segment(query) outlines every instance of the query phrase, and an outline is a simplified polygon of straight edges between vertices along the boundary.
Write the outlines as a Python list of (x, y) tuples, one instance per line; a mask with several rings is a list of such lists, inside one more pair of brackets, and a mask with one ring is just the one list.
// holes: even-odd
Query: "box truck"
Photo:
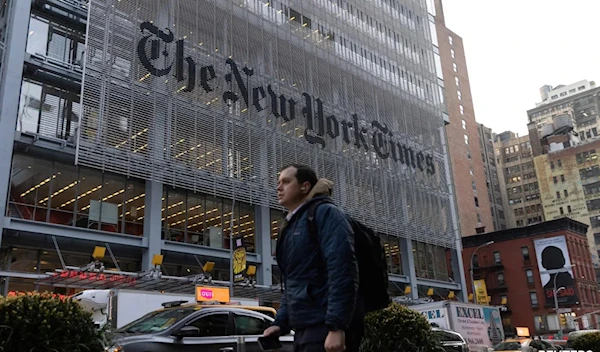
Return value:
[(469, 345), (470, 351), (485, 351), (504, 340), (504, 333), (499, 308), (494, 306), (480, 305), (451, 301), (440, 301), (430, 303), (414, 305), (409, 306), (409, 308), (423, 314), (429, 322), (441, 328), (451, 330), (460, 333), (465, 339)]
[[(155, 291), (148, 291), (117, 289), (106, 289), (104, 290), (84, 290), (72, 296), (74, 300), (79, 302), (86, 310), (91, 312), (94, 322), (98, 327), (102, 327), (109, 323), (110, 328), (117, 329), (122, 327), (129, 323), (138, 319), (150, 312), (163, 308), (163, 304), (168, 302), (181, 301), (189, 303), (196, 303), (196, 296), (193, 294), (163, 293)], [(235, 298), (231, 298), (231, 304), (244, 305), (248, 306), (253, 305), (258, 305), (258, 300)]]

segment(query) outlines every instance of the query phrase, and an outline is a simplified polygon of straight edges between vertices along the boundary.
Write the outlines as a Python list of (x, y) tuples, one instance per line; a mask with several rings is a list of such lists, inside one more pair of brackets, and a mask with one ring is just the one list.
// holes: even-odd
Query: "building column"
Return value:
[(453, 176), (451, 171), (450, 158), (448, 147), (448, 142), (444, 126), (440, 129), (444, 161), (444, 166), (446, 175), (447, 185), (449, 196), (449, 203), (452, 229), (451, 230), (454, 235), (455, 243), (455, 249), (451, 249), (452, 256), (451, 263), (453, 275), (453, 280), (460, 285), (461, 289), (458, 295), (463, 302), (468, 302), (468, 288), (466, 287), (465, 274), (462, 257), (462, 238), (460, 225), (458, 220), (459, 216), (457, 209)]
[(162, 204), (163, 186), (161, 183), (152, 181), (146, 181), (145, 190), (146, 190), (145, 199), (144, 224), (144, 242), (147, 246), (144, 251), (142, 259), (142, 272), (152, 268), (152, 259), (154, 254), (161, 254), (162, 244)]
[(257, 283), (263, 285), (268, 286), (272, 286), (272, 269), (273, 261), (271, 239), (270, 208), (266, 206), (257, 205), (255, 208), (255, 244), (257, 251), (261, 258), (261, 262), (258, 266), (257, 271)]
[[(0, 216), (5, 217), (8, 198), (8, 190), (10, 186), (10, 179), (13, 148), (18, 115), (20, 92), (20, 88), (22, 84), (23, 70), (31, 9), (31, 1), (14, 0), (8, 2), (8, 21), (4, 55), (0, 72), (0, 141), (0, 185), (5, 189), (0, 189)], [(2, 239), (4, 221), (0, 221), (0, 244)]]
[(407, 276), (410, 282), (411, 292), (408, 298), (415, 299), (419, 299), (416, 272), (415, 268), (413, 251), (412, 240), (405, 238), (400, 238), (400, 245), (402, 265), (403, 275)]

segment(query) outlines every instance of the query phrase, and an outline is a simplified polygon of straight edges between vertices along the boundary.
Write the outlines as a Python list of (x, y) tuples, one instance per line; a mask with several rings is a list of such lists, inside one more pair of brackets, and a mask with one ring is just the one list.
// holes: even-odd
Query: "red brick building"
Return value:
[[(577, 324), (580, 328), (600, 328), (600, 314), (582, 315), (600, 310), (600, 297), (586, 235), (588, 225), (566, 218), (562, 218), (525, 227), (482, 234), (463, 238), (463, 256), (468, 292), (472, 294), (472, 285), (469, 275), (472, 257), (474, 280), (484, 279), (491, 305), (500, 305), (505, 299), (502, 315), (506, 333), (510, 333), (516, 327), (528, 327), (532, 333), (542, 335), (556, 333), (561, 327), (564, 332), (574, 330)], [(559, 289), (557, 297), (559, 308), (571, 311), (557, 316), (554, 309), (555, 305), (553, 291)]]
[(485, 164), (482, 158), (482, 149), (480, 142), (479, 126), (476, 121), (464, 47), (462, 38), (446, 27), (443, 10), (442, 1), (436, 0), (436, 26), (441, 67), (444, 81), (444, 99), (449, 119), (449, 123), (446, 127), (447, 138), (452, 174), (454, 181), (454, 191), (458, 213), (460, 232), (462, 236), (469, 236), (476, 233), (495, 230), (488, 190)]

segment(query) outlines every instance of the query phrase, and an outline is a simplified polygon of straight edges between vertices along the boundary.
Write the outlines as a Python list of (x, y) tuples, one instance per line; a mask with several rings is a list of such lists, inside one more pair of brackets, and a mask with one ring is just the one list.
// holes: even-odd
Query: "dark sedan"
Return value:
[[(245, 309), (215, 306), (210, 308), (184, 307), (171, 308), (155, 311), (117, 330), (116, 346), (108, 350), (112, 352), (197, 352), (210, 351), (231, 352), (236, 351), (238, 336), (244, 336), (247, 352), (258, 352), (262, 351), (257, 341), (265, 329), (271, 325), (273, 319), (263, 314)], [(282, 351), (293, 351), (293, 335), (280, 337), (283, 347)]]

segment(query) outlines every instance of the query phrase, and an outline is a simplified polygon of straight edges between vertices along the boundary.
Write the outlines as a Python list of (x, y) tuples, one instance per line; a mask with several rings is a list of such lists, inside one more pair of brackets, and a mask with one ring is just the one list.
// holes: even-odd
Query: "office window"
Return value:
[(570, 204), (568, 207), (567, 205), (567, 212), (570, 213), (572, 212)]
[(538, 305), (538, 300), (536, 292), (530, 292), (530, 297), (531, 303), (533, 307), (537, 307)]
[(564, 192), (564, 197), (568, 197), (568, 190), (565, 189)]
[(501, 260), (500, 253), (499, 251), (495, 251), (494, 253), (493, 251), (494, 263), (497, 264), (501, 264)]
[(481, 220), (481, 214), (477, 213), (477, 222), (479, 223), (483, 222)]
[(554, 162), (552, 161), (550, 161), (550, 166), (551, 170), (554, 170), (555, 168)]
[(476, 190), (476, 182), (474, 181), (472, 181), (472, 187), (475, 192)]
[(452, 49), (450, 50), (451, 54), (451, 56), (454, 60), (455, 56), (455, 52), (454, 49)]
[(561, 181), (563, 184), (565, 182), (565, 178), (564, 175), (560, 175)]
[(462, 95), (461, 91), (458, 90), (457, 92), (457, 96), (459, 100), (462, 100)]
[(469, 144), (469, 140), (468, 135), (465, 134), (464, 136), (464, 140), (465, 144), (469, 145), (467, 144)]
[(559, 210), (560, 214), (563, 215), (564, 213), (563, 207), (560, 207)]
[(561, 198), (561, 195), (559, 191), (557, 191), (556, 194), (556, 198), (559, 199)]
[(558, 160), (557, 161), (557, 165), (560, 169), (562, 167), (562, 163), (560, 159)]
[(454, 72), (457, 72), (457, 64), (455, 63), (453, 63), (453, 68)]
[(455, 80), (456, 86), (460, 86), (460, 81), (458, 77), (455, 77)]
[(521, 247), (522, 257), (523, 255), (523, 260), (530, 260), (529, 250), (527, 246), (523, 246), (525, 247)]
[(473, 176), (474, 176), (474, 172), (472, 167), (470, 167), (470, 175)]
[(462, 120), (462, 126), (465, 131), (467, 129), (466, 125), (466, 121), (464, 120)]
[(558, 180), (556, 176), (553, 176), (553, 183), (556, 184), (558, 183)]
[(533, 271), (532, 269), (527, 269), (526, 272), (527, 281), (530, 285), (534, 284), (534, 280)]
[(451, 36), (449, 36), (449, 44), (452, 45), (453, 45), (453, 37)]
[(476, 207), (480, 207), (479, 206), (478, 198), (476, 197), (474, 197), (474, 202)]
[(464, 115), (464, 107), (463, 105), (459, 105), (460, 114), (463, 115)]
[(581, 169), (579, 170), (581, 180), (600, 176), (600, 168), (598, 165), (594, 165), (594, 166), (586, 168)]

